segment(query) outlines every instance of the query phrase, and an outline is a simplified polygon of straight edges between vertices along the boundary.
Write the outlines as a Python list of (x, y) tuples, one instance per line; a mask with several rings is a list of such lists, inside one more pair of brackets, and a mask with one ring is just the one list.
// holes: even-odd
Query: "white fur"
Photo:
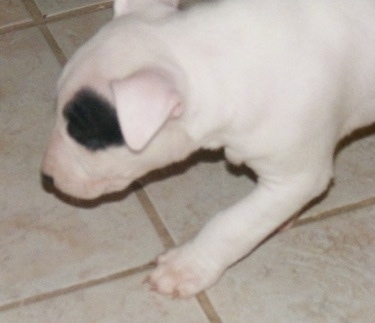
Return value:
[(144, 10), (148, 8), (153, 7), (154, 10), (155, 8), (155, 4), (159, 4), (158, 2), (162, 3), (163, 4), (172, 8), (176, 8), (178, 5), (178, 0), (117, 0), (115, 1), (114, 2), (114, 18), (116, 18), (120, 16), (132, 13), (132, 12)]
[[(248, 197), (216, 215), (192, 241), (159, 257), (158, 266), (148, 279), (153, 288), (162, 293), (186, 297), (193, 295), (215, 283), (225, 269), (249, 252), (307, 202), (324, 191), (332, 175), (333, 154), (337, 141), (357, 128), (375, 122), (375, 1), (371, 0), (246, 0), (231, 0), (214, 2), (196, 6), (185, 12), (179, 12), (168, 2), (149, 0), (150, 5), (137, 10), (127, 10), (136, 0), (115, 2), (116, 17), (74, 55), (65, 68), (59, 83), (58, 114), (55, 129), (43, 163), (43, 171), (54, 177), (56, 186), (66, 193), (83, 198), (91, 198), (120, 189), (151, 170), (185, 158), (192, 152), (200, 148), (214, 149), (224, 147), (227, 158), (234, 163), (244, 163), (256, 171), (259, 177), (258, 186)], [(130, 140), (130, 147), (112, 148), (103, 151), (91, 152), (80, 146), (67, 135), (65, 122), (61, 114), (63, 107), (80, 88), (90, 86), (116, 106), (122, 131)], [(127, 114), (151, 131), (142, 134), (125, 119)], [(147, 114), (148, 102), (157, 109)]]

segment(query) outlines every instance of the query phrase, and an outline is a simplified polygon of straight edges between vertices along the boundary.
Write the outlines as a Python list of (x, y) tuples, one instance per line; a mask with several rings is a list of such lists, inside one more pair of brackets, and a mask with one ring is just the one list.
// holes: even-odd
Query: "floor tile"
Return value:
[(202, 311), (194, 300), (181, 301), (171, 300), (167, 298), (148, 291), (146, 287), (142, 285), (143, 275), (136, 275), (123, 280), (119, 280), (103, 285), (93, 287), (31, 305), (22, 307), (6, 312), (0, 314), (0, 321), (4, 323), (19, 323), (23, 322), (38, 323), (47, 323), (51, 322), (58, 323), (74, 322), (87, 323), (122, 323), (126, 322), (143, 323), (155, 322), (172, 323), (203, 323), (208, 322)]
[(40, 195), (39, 199), (41, 206), (28, 212), (23, 212), (8, 214), (0, 219), (0, 259), (1, 263), (0, 274), (0, 304), (6, 304), (25, 298), (52, 291), (113, 274), (141, 265), (150, 261), (163, 250), (162, 246), (137, 201), (134, 197), (128, 197), (125, 202), (111, 203), (87, 210), (67, 206), (57, 201), (54, 203), (48, 200), (54, 197)]
[(373, 135), (357, 141), (352, 142), (349, 146), (340, 151), (335, 162), (335, 171), (334, 184), (325, 198), (319, 203), (305, 213), (302, 217), (311, 217), (328, 210), (339, 207), (360, 202), (370, 198), (375, 198), (375, 169), (374, 165), (375, 155), (375, 136)]
[(4, 0), (0, 2), (0, 27), (8, 26), (20, 23), (31, 21), (31, 18), (23, 5), (21, 0)]
[(243, 167), (241, 171), (230, 168), (226, 162), (222, 160), (222, 154), (218, 154), (200, 153), (187, 163), (187, 169), (184, 165), (176, 166), (161, 172), (158, 175), (149, 177), (150, 182), (144, 187), (176, 242), (180, 243), (189, 239), (217, 212), (229, 206), (248, 194), (255, 186), (254, 182), (248, 175), (247, 171)]
[(102, 10), (98, 12), (93, 13), (49, 24), (48, 27), (61, 48), (66, 56), (69, 57), (89, 38), (94, 35), (95, 32), (108, 21), (112, 18), (112, 12), (111, 8), (106, 10)]
[(95, 278), (104, 276), (149, 262), (163, 249), (152, 226), (134, 194), (130, 194), (127, 198), (110, 200), (101, 204), (84, 207), (79, 207), (65, 203), (42, 189), (39, 172), (41, 159), (54, 119), (54, 109), (55, 84), (60, 68), (43, 38), (37, 29), (33, 28), (0, 36), (0, 64), (2, 72), (0, 76), (1, 89), (0, 98), (0, 203), (2, 210), (0, 217), (0, 305)]
[(209, 291), (209, 296), (224, 322), (238, 323), (247, 322), (284, 322), (288, 323), (301, 322), (372, 322), (375, 316), (375, 210), (375, 206), (369, 208), (299, 227), (280, 234), (268, 241), (246, 259), (228, 271), (220, 282)]
[(61, 13), (67, 11), (86, 7), (92, 5), (104, 3), (108, 3), (110, 1), (102, 0), (34, 0), (36, 4), (37, 4), (43, 15), (49, 16), (55, 14)]

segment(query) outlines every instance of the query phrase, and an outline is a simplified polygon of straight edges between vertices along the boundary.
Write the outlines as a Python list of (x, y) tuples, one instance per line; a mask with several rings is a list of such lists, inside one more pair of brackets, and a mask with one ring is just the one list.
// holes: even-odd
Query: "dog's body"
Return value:
[(159, 257), (157, 267), (148, 280), (158, 292), (184, 297), (192, 295), (212, 285), (227, 267), (245, 255), (310, 200), (325, 190), (332, 176), (333, 154), (337, 141), (357, 128), (375, 122), (375, 0), (319, 0), (311, 1), (289, 0), (227, 0), (200, 5), (182, 12), (174, 8), (176, 1), (148, 0), (140, 1), (123, 0), (115, 2), (115, 18), (79, 50), (65, 68), (59, 84), (58, 118), (43, 165), (43, 172), (54, 178), (55, 185), (66, 193), (83, 198), (93, 198), (102, 194), (122, 189), (136, 179), (152, 170), (183, 159), (199, 148), (214, 149), (224, 147), (227, 158), (235, 164), (244, 163), (253, 168), (259, 177), (258, 186), (248, 197), (214, 217), (194, 240)]

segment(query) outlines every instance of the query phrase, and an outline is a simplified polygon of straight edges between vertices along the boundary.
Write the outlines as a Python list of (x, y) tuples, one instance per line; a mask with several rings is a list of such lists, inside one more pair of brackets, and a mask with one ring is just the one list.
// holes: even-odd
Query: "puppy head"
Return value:
[[(141, 176), (152, 170), (187, 157), (194, 150), (192, 142), (178, 122), (183, 112), (183, 98), (176, 78), (177, 74), (159, 63), (156, 49), (165, 50), (162, 46), (155, 45), (153, 34), (148, 35), (143, 26), (145, 19), (136, 19), (145, 15), (152, 19), (170, 14), (176, 9), (177, 0), (117, 0), (114, 6), (116, 19), (111, 22), (76, 52), (64, 68), (58, 87), (57, 108), (57, 119), (42, 164), (42, 173), (52, 178), (55, 186), (66, 194), (85, 199), (95, 198), (103, 194), (121, 190)], [(131, 13), (132, 18), (128, 20), (126, 16)], [(159, 10), (149, 10), (151, 6)]]
[[(42, 164), (42, 172), (53, 178), (55, 186), (65, 193), (80, 198), (94, 198), (104, 194), (123, 189), (136, 179), (152, 170), (182, 159), (194, 150), (190, 140), (178, 123), (183, 111), (182, 98), (173, 79), (164, 71), (154, 68), (144, 68), (122, 79), (108, 80), (109, 92), (95, 88), (95, 83), (85, 82), (69, 98), (59, 97), (58, 117)], [(61, 89), (62, 94), (72, 92)]]

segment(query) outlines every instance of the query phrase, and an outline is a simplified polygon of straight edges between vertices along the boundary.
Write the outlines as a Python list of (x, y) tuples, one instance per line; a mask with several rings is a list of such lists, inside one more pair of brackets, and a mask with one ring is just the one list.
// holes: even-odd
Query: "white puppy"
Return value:
[(120, 190), (149, 171), (183, 159), (199, 148), (214, 149), (224, 147), (227, 159), (236, 164), (245, 163), (259, 175), (257, 188), (243, 200), (216, 215), (193, 240), (159, 257), (157, 267), (148, 280), (152, 287), (161, 293), (184, 297), (194, 295), (216, 282), (226, 268), (248, 253), (310, 200), (325, 191), (332, 175), (333, 154), (337, 141), (357, 128), (375, 122), (375, 0), (228, 0), (201, 4), (184, 11), (177, 10), (177, 0), (124, 0), (115, 2), (115, 18), (105, 26), (73, 56), (65, 68), (58, 85), (58, 112), (56, 124), (41, 170), (52, 179), (56, 187), (66, 193), (81, 198), (95, 198), (102, 194)]

